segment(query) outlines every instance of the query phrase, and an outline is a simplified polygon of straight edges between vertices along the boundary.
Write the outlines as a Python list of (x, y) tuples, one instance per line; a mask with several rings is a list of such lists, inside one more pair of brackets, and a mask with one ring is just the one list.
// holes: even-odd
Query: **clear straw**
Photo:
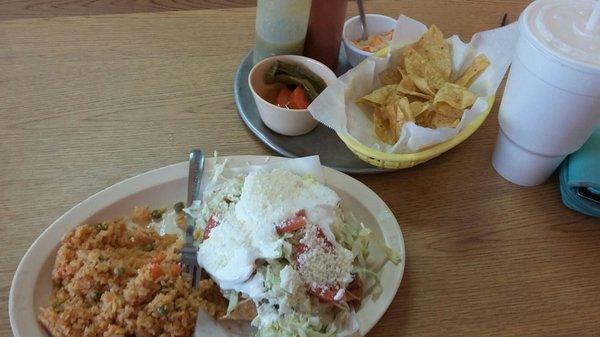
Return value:
[(600, 0), (598, 0), (590, 17), (586, 25), (586, 30), (590, 32), (594, 31), (599, 28), (600, 24)]

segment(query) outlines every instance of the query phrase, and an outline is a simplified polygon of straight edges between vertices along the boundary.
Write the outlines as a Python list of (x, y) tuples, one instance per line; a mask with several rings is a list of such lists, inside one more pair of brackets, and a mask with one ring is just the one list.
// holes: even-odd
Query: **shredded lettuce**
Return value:
[(386, 258), (391, 262), (396, 265), (398, 265), (401, 261), (402, 263), (402, 259), (399, 253), (395, 250), (386, 245), (383, 245), (383, 248), (385, 252)]
[(373, 299), (377, 299), (380, 294), (382, 293), (383, 289), (379, 275), (371, 270), (364, 268), (360, 268), (356, 267), (353, 271), (361, 276), (361, 279), (365, 280), (369, 278), (365, 277), (368, 275), (374, 280), (369, 284), (367, 289), (364, 290), (364, 296), (372, 295)]
[(283, 237), (284, 241), (283, 242), (282, 249), (282, 253), (284, 258), (287, 262), (289, 264), (293, 263), (292, 262), (292, 246), (287, 240), (288, 238), (292, 236), (292, 234), (286, 233)]
[[(364, 224), (351, 221), (343, 223), (341, 230), (341, 243), (352, 251), (355, 257), (355, 267), (353, 271), (364, 281), (367, 287), (364, 292), (365, 296), (371, 295), (375, 299), (381, 294), (383, 290), (378, 273), (386, 262), (391, 262), (396, 265), (401, 262), (401, 257), (399, 253), (387, 245), (381, 240), (369, 229), (364, 226)], [(369, 261), (370, 255), (370, 247), (380, 249), (384, 257), (383, 261)]]
[[(310, 337), (333, 337), (339, 335), (348, 335), (348, 321), (356, 318), (353, 310), (346, 302), (321, 303), (307, 295), (305, 290), (296, 292), (292, 295), (286, 293), (281, 287), (282, 280), (280, 276), (282, 269), (291, 264), (291, 245), (283, 247), (284, 259), (269, 262), (261, 269), (265, 276), (265, 284), (268, 290), (268, 303), (261, 304), (258, 309), (259, 315), (263, 315), (262, 319), (258, 317), (252, 324), (258, 328), (257, 337), (289, 337), (293, 336)], [(365, 288), (363, 295), (371, 296), (375, 299), (381, 294), (383, 289), (378, 273), (387, 261), (397, 264), (401, 261), (399, 253), (386, 245), (369, 229), (359, 222), (343, 222), (336, 228), (338, 243), (352, 251), (355, 258), (353, 273), (357, 274), (364, 283)], [(369, 251), (373, 249), (378, 249), (382, 252), (376, 256), (383, 256), (383, 261), (375, 261)]]
[(283, 271), (295, 273), (284, 260), (271, 261), (268, 265), (260, 267), (258, 271), (264, 273), (265, 279), (265, 285), (268, 290), (266, 296), (268, 300), (259, 305), (258, 310), (259, 316), (251, 323), (258, 328), (256, 337), (294, 336), (315, 337), (323, 337), (336, 336), (333, 332), (327, 330), (330, 324), (323, 324), (321, 315), (319, 315), (318, 300), (313, 302), (311, 298), (307, 293), (303, 284), (297, 284), (300, 289), (291, 293), (284, 289), (282, 283)]
[(234, 290), (228, 290), (226, 291), (222, 291), (224, 297), (228, 299), (228, 306), (226, 314), (227, 316), (238, 306), (239, 302), (239, 293)]
[(287, 315), (282, 319), (275, 322), (265, 327), (259, 328), (255, 337), (294, 337), (298, 336), (305, 337), (331, 337), (335, 336), (335, 331), (329, 331), (325, 328), (318, 329), (312, 326), (309, 317), (303, 314), (293, 313), (294, 314)]

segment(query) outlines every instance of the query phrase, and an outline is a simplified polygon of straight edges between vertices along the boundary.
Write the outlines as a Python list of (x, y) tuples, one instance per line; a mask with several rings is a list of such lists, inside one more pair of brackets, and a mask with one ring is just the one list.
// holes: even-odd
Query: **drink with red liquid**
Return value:
[(323, 63), (333, 70), (337, 69), (338, 63), (339, 51), (341, 43), (343, 27), (348, 3), (347, 0), (312, 0), (312, 3), (305, 44), (304, 52), (305, 56), (312, 58)]

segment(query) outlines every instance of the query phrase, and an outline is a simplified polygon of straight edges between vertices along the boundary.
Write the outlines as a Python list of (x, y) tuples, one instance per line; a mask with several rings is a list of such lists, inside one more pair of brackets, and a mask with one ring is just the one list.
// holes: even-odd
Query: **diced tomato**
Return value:
[(152, 262), (157, 263), (158, 263), (162, 262), (165, 258), (166, 256), (164, 252), (163, 251), (159, 251), (156, 255), (153, 256), (152, 261)]
[(297, 272), (300, 268), (300, 263), (299, 259), (301, 255), (307, 251), (309, 249), (308, 246), (302, 243), (297, 243), (292, 245), (292, 252), (291, 256), (292, 260), (292, 266)]
[(159, 263), (153, 263), (151, 266), (150, 270), (150, 274), (153, 280), (155, 280), (164, 275), (164, 273)]
[(329, 288), (309, 288), (309, 292), (314, 295), (318, 297), (321, 301), (328, 302), (356, 302), (360, 303), (363, 294), (362, 289), (362, 284), (360, 280), (357, 275), (353, 275), (353, 280), (348, 286), (345, 290), (343, 296), (339, 300), (335, 300), (335, 297), (340, 289), (339, 285), (332, 286), (327, 287)]
[(211, 230), (218, 226), (220, 224), (214, 215), (211, 215), (208, 221), (204, 232), (203, 239), (206, 240), (210, 237), (210, 234)]
[(331, 250), (334, 248), (332, 243), (328, 240), (321, 228), (319, 228), (321, 227), (317, 228), (317, 236), (322, 239), (323, 239), (326, 250)]
[(292, 92), (285, 86), (283, 86), (279, 91), (277, 96), (276, 99), (276, 105), (280, 107), (287, 108), (289, 107), (290, 101), (290, 96)]
[(325, 302), (338, 302), (345, 301), (346, 297), (345, 295), (340, 299), (336, 301), (335, 297), (340, 289), (339, 286), (332, 286), (325, 289), (321, 288), (309, 288), (309, 292), (314, 295), (318, 297), (321, 300)]
[(176, 277), (177, 276), (181, 274), (182, 268), (180, 264), (178, 263), (173, 263), (171, 266), (171, 272), (172, 276)]
[(292, 256), (295, 262), (295, 268), (298, 264), (298, 260), (299, 256), (308, 250), (308, 246), (302, 243), (298, 243), (298, 244), (293, 245), (292, 250)]
[(305, 226), (306, 224), (306, 214), (304, 210), (300, 210), (291, 218), (286, 220), (281, 224), (276, 227), (276, 230), (279, 235), (286, 233), (290, 233), (295, 231)]
[(289, 95), (289, 100), (290, 102), (289, 107), (293, 109), (306, 109), (310, 103), (308, 99), (307, 94), (305, 90), (302, 86), (297, 86), (292, 92), (290, 96)]

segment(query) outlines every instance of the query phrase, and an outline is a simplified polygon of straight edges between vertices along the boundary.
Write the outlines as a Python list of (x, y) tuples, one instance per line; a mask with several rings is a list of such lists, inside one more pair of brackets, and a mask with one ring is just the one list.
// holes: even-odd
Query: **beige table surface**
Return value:
[[(11, 336), (7, 309), (8, 293), (16, 265), (31, 243), (52, 221), (84, 198), (129, 176), (184, 160), (189, 149), (198, 147), (224, 155), (245, 154), (273, 154), (254, 137), (243, 124), (235, 108), (232, 91), (233, 72), (253, 43), (254, 9), (232, 0), (232, 8), (227, 8), (227, 1), (214, 1), (220, 9), (49, 18), (55, 14), (73, 15), (65, 7), (55, 6), (45, 18), (17, 19), (26, 16), (44, 16), (42, 12), (2, 12), (0, 27), (0, 336)], [(526, 189), (506, 182), (495, 173), (489, 162), (498, 129), (497, 105), (486, 122), (471, 138), (443, 156), (414, 168), (382, 175), (356, 176), (389, 204), (400, 223), (405, 236), (407, 259), (405, 277), (393, 304), (369, 336), (453, 336), (598, 335), (600, 330), (600, 222), (566, 209), (561, 203), (556, 176), (541, 186)], [(444, 32), (469, 38), (474, 32), (497, 26), (506, 11), (513, 22), (528, 1), (514, 0), (458, 1), (406, 0), (398, 1), (367, 1), (367, 10), (395, 16), (402, 12), (425, 22), (438, 24)], [(115, 2), (91, 2), (84, 14), (94, 14), (96, 7), (106, 3), (108, 13)], [(3, 2), (0, 8), (16, 8), (15, 2)]]

